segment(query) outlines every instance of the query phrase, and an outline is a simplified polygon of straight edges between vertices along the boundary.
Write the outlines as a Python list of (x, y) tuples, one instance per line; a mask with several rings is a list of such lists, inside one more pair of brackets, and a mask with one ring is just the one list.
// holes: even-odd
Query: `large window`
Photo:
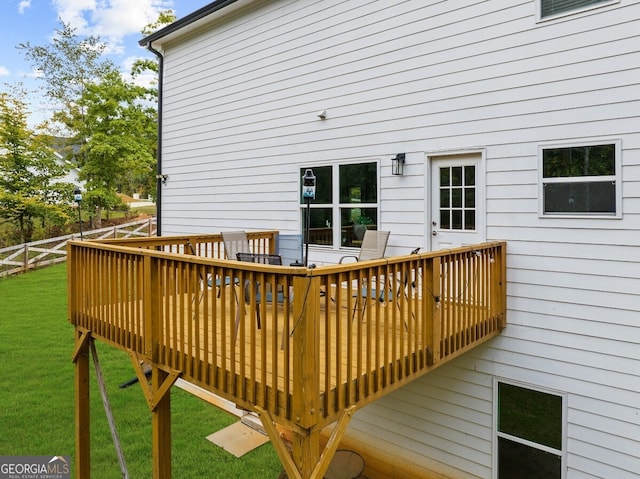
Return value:
[[(316, 180), (316, 198), (310, 202), (310, 243), (321, 245), (338, 245), (342, 247), (356, 247), (360, 245), (364, 232), (368, 229), (377, 229), (378, 215), (378, 190), (377, 163), (373, 162), (314, 167), (312, 167)], [(301, 194), (300, 200), (302, 224), (305, 224), (306, 204)], [(304, 173), (306, 167), (300, 170), (300, 178)]]
[(565, 420), (563, 396), (531, 389), (498, 381), (497, 386), (497, 479), (561, 479), (563, 475), (563, 427)]
[(584, 9), (602, 4), (607, 4), (614, 3), (618, 0), (540, 0), (541, 8), (540, 12), (541, 18), (551, 17), (557, 15)]
[(545, 147), (541, 149), (542, 173), (542, 214), (547, 215), (566, 215), (615, 216), (619, 214), (620, 195), (618, 167), (619, 148), (615, 142), (582, 146)]

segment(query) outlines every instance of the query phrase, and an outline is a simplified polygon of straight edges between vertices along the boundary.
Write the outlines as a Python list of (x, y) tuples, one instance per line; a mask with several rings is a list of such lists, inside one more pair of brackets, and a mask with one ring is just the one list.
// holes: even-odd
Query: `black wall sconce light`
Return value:
[(400, 176), (403, 175), (404, 166), (405, 160), (405, 153), (399, 153), (391, 160), (392, 162), (392, 174)]
[(156, 177), (156, 179), (161, 181), (163, 183), (161, 184), (166, 184), (166, 183), (168, 179), (168, 175), (166, 174), (157, 174)]

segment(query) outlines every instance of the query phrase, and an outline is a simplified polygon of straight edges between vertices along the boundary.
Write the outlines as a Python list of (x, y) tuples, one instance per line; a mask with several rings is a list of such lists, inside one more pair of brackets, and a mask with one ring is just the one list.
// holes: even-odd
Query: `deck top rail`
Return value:
[[(251, 410), (266, 410), (284, 426), (309, 428), (334, 422), (341, 411), (354, 405), (360, 407), (403, 385), (444, 362), (496, 336), (506, 324), (505, 243), (494, 242), (455, 249), (316, 268), (263, 265), (224, 259), (221, 235), (69, 242), (69, 319), (78, 329), (90, 332), (92, 336), (133, 353), (167, 371), (178, 371), (182, 378)], [(255, 252), (273, 252), (276, 232), (248, 233)]]

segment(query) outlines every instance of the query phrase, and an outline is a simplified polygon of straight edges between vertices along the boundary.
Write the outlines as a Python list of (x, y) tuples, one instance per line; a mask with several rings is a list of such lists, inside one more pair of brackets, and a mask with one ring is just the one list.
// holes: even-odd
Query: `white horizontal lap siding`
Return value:
[(422, 456), (457, 469), (456, 477), (489, 477), (491, 464), (492, 376), (478, 374), (468, 370), (468, 364), (460, 360), (460, 367), (449, 364), (364, 408), (357, 412), (350, 426), (354, 431), (371, 436), (370, 442), (382, 451), (400, 444), (411, 461), (419, 464)]
[[(435, 460), (454, 468), (460, 477), (491, 478), (494, 375), (568, 393), (568, 479), (593, 477), (624, 478), (640, 468), (630, 451), (638, 445), (639, 361), (640, 209), (640, 50), (640, 1), (632, 0), (555, 21), (536, 23), (534, 0), (456, 0), (436, 2), (303, 0), (269, 2), (218, 22), (215, 27), (166, 46), (162, 165), (169, 178), (163, 189), (163, 231), (176, 233), (245, 228), (299, 231), (299, 167), (321, 165), (331, 161), (380, 161), (380, 226), (392, 231), (389, 254), (405, 254), (425, 241), (424, 209), (430, 206), (430, 193), (425, 188), (425, 153), (481, 148), (485, 151), (487, 238), (508, 240), (508, 327), (501, 337), (357, 413), (349, 429), (420, 464)], [(622, 147), (623, 219), (539, 218), (539, 144), (577, 138), (620, 139)], [(388, 158), (400, 152), (408, 153), (404, 178), (391, 177)], [(318, 120), (316, 112), (327, 109), (327, 120)]]
[[(637, 97), (638, 83), (637, 25), (625, 31), (624, 22), (636, 17), (623, 9), (614, 15), (622, 20), (612, 43), (610, 37), (592, 36), (602, 44), (580, 53), (572, 42), (562, 42), (565, 53), (538, 49), (537, 57), (522, 58), (517, 75), (509, 69), (482, 81), (433, 89), (430, 98), (435, 128), (426, 128), (428, 138), (477, 138), (487, 127), (484, 143), (490, 145), (487, 166), (487, 202), (489, 238), (509, 240), (509, 325), (503, 336), (472, 361), (469, 367), (487, 375), (493, 375), (567, 392), (569, 405), (568, 450), (568, 477), (636, 477), (640, 467), (637, 451), (640, 446), (640, 422), (638, 418), (640, 367), (638, 316), (640, 283), (639, 228), (632, 226), (640, 211), (635, 203), (624, 201), (624, 220), (559, 220), (538, 218), (538, 169), (537, 142), (596, 137), (623, 138), (623, 190), (625, 198), (637, 197), (638, 181), (637, 127), (638, 121)], [(375, 404), (367, 425), (373, 428), (378, 411)], [(419, 116), (419, 107), (409, 102), (407, 112)], [(447, 111), (446, 89), (456, 96)], [(437, 443), (436, 451), (449, 445), (448, 441)], [(510, 55), (521, 56), (522, 50), (514, 49)], [(573, 28), (567, 21), (561, 28)], [(488, 95), (481, 91), (494, 88)], [(588, 408), (581, 405), (590, 400)]]
[[(385, 207), (380, 209), (380, 222), (382, 229), (391, 231), (386, 256), (394, 256), (407, 254), (418, 247), (425, 249), (425, 230), (415, 227), (424, 223), (425, 197), (424, 179), (425, 171), (425, 161), (423, 152), (411, 153), (406, 154), (405, 173), (402, 177), (390, 175), (391, 161), (386, 157), (381, 163), (381, 181), (379, 194), (380, 202)], [(389, 156), (402, 152), (398, 150)]]

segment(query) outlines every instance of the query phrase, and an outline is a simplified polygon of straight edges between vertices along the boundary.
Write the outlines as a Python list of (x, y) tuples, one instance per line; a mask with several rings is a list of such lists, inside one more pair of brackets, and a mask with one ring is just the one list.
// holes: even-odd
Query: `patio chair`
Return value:
[(230, 231), (221, 233), (223, 238), (224, 248), (227, 259), (232, 260), (237, 260), (237, 253), (251, 253), (251, 248), (245, 231)]
[[(358, 255), (346, 255), (341, 257), (338, 264), (342, 264), (345, 259), (349, 258), (353, 258), (356, 262), (374, 259), (379, 259), (384, 257), (390, 233), (389, 231), (366, 230), (363, 237), (360, 251)], [(372, 294), (372, 288), (363, 287), (360, 294), (355, 296), (366, 298)], [(321, 291), (320, 293), (321, 297), (326, 295), (326, 291)], [(357, 306), (357, 301), (354, 307), (354, 316)], [(331, 297), (331, 301), (335, 303), (335, 298)], [(380, 295), (384, 295), (383, 291)]]
[[(364, 234), (359, 255), (347, 255), (342, 257), (339, 262), (341, 265), (346, 258), (354, 258), (357, 262), (361, 261), (384, 258), (390, 233), (389, 231), (367, 230)], [(353, 317), (354, 317), (361, 298), (363, 301), (363, 316), (368, 300), (377, 300), (381, 302), (386, 302), (392, 299), (393, 293), (387, 290), (386, 285), (382, 284), (380, 288), (374, 285), (368, 286), (363, 286), (357, 295), (358, 299), (354, 305)]]
[[(238, 252), (236, 255), (238, 261), (275, 265), (282, 265), (282, 257), (277, 254), (258, 254), (242, 252)], [(283, 304), (285, 302), (286, 296), (282, 288), (278, 288), (276, 299), (279, 304)], [(250, 293), (250, 285), (248, 281), (244, 284), (244, 292), (245, 302), (249, 303), (251, 299), (249, 295)], [(256, 284), (255, 300), (258, 305), (261, 303), (262, 299), (260, 288)], [(258, 330), (261, 328), (260, 307), (256, 307), (256, 317)], [(266, 291), (264, 300), (269, 303), (274, 300), (272, 291)], [(236, 334), (239, 326), (239, 316), (236, 319)]]
[[(407, 288), (415, 289), (416, 285), (415, 280), (411, 280), (408, 270), (397, 284), (397, 291), (394, 292), (392, 285), (393, 283), (391, 278), (388, 278), (388, 285), (387, 280), (379, 282), (379, 288), (375, 285), (369, 287), (365, 286), (361, 288), (360, 297), (365, 299), (363, 306), (363, 316), (368, 301), (379, 301), (382, 303), (390, 303), (395, 301), (396, 305), (400, 308), (398, 300), (402, 293), (407, 299), (409, 298)], [(409, 254), (414, 255), (419, 253), (421, 246), (412, 250)], [(357, 302), (354, 306), (354, 312), (353, 316), (354, 318), (357, 307)], [(408, 326), (405, 320), (405, 330)], [(412, 315), (415, 320), (415, 315), (413, 312)]]
[(359, 255), (348, 255), (341, 257), (339, 262), (341, 265), (346, 258), (353, 258), (357, 261), (361, 261), (375, 259), (379, 259), (384, 257), (390, 233), (389, 231), (367, 230), (364, 235)]

